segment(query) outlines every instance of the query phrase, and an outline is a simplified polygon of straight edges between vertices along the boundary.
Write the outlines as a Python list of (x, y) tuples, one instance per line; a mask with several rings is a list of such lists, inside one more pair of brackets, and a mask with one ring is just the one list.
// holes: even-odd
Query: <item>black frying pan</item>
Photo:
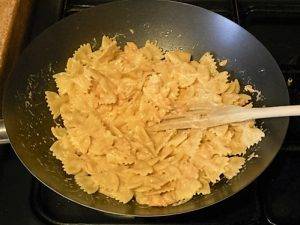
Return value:
[[(162, 208), (141, 206), (132, 201), (128, 204), (122, 204), (101, 194), (89, 195), (80, 190), (73, 180), (63, 172), (60, 162), (51, 155), (49, 148), (54, 141), (49, 128), (54, 125), (44, 99), (45, 90), (57, 90), (52, 76), (55, 72), (64, 71), (66, 61), (80, 44), (88, 42), (97, 47), (102, 36), (120, 34), (118, 40), (123, 44), (127, 41), (134, 41), (141, 47), (147, 39), (157, 40), (159, 45), (167, 50), (179, 47), (191, 52), (196, 58), (206, 51), (211, 51), (219, 58), (225, 58), (229, 60), (229, 64), (226, 69), (230, 71), (244, 84), (250, 82), (264, 94), (265, 100), (261, 103), (268, 106), (285, 105), (289, 103), (287, 89), (282, 74), (274, 59), (261, 43), (241, 27), (221, 16), (201, 8), (185, 4), (166, 1), (129, 0), (104, 4), (69, 17), (49, 28), (33, 41), (23, 53), (13, 73), (8, 79), (4, 95), (3, 110), (5, 125), (11, 143), (19, 158), (31, 173), (50, 188), (68, 199), (88, 207), (98, 210), (122, 215), (155, 216), (178, 214), (203, 208), (223, 200), (239, 191), (253, 181), (268, 166), (279, 150), (284, 138), (288, 124), (288, 118), (266, 119), (263, 127), (267, 129), (266, 136), (256, 149), (260, 157), (247, 163), (245, 169), (238, 175), (227, 183), (223, 181), (214, 186), (211, 194), (204, 196), (197, 196), (188, 202), (179, 206)], [(132, 35), (129, 29), (135, 30)]]

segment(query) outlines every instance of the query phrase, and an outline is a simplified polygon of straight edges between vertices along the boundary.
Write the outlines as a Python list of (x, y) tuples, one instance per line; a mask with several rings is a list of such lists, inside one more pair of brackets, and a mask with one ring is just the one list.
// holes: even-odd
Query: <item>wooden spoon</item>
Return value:
[(281, 106), (271, 107), (255, 108), (251, 108), (236, 106), (213, 106), (208, 111), (207, 106), (204, 108), (197, 108), (197, 109), (188, 111), (182, 114), (170, 116), (170, 115), (164, 118), (161, 123), (156, 124), (148, 128), (149, 130), (153, 131), (157, 131), (173, 129), (186, 129), (190, 128), (197, 129), (203, 129), (207, 128), (226, 124), (230, 123), (241, 122), (249, 120), (265, 118), (281, 117), (292, 116), (300, 116), (300, 105), (294, 105), (290, 106)]

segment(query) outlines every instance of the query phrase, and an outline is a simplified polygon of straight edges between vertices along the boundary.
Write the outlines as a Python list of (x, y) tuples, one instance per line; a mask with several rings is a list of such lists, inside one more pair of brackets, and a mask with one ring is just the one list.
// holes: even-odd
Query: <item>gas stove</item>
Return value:
[[(232, 197), (213, 206), (194, 212), (181, 215), (158, 218), (145, 218), (119, 217), (106, 214), (89, 209), (67, 200), (45, 187), (32, 176), (19, 161), (10, 146), (1, 146), (0, 157), (0, 225), (5, 224), (39, 225), (50, 224), (66, 224), (70, 225), (85, 224), (190, 224), (217, 225), (265, 225), (269, 224), (286, 225), (300, 224), (300, 117), (291, 118), (289, 129), (283, 146), (276, 158), (264, 173), (249, 186)], [(300, 1), (292, 0), (183, 0), (182, 2), (199, 6), (213, 11), (220, 14), (241, 25), (265, 45), (279, 64), (287, 83), (292, 104), (300, 104)], [(26, 40), (27, 44), (45, 29), (59, 20), (84, 9), (112, 1), (108, 0), (35, 0), (34, 7)]]

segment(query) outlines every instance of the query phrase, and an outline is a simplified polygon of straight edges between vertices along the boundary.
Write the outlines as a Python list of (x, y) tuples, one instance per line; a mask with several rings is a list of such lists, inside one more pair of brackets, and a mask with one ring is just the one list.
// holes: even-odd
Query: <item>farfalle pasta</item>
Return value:
[(249, 147), (259, 142), (265, 134), (256, 127), (254, 121), (230, 124), (202, 130), (190, 129), (183, 130), (149, 131), (149, 127), (160, 122), (166, 117), (181, 113), (198, 104), (233, 105), (251, 107), (250, 96), (240, 93), (240, 86), (237, 80), (229, 81), (229, 74), (225, 71), (219, 72), (213, 56), (206, 52), (199, 61), (192, 60), (190, 53), (181, 51), (164, 52), (154, 43), (147, 41), (144, 47), (138, 48), (133, 42), (128, 42), (122, 51), (115, 39), (103, 36), (101, 48), (93, 52), (89, 44), (82, 45), (67, 62), (65, 71), (54, 75), (58, 92), (45, 91), (46, 99), (54, 120), (60, 116), (63, 121), (63, 126), (54, 126), (51, 130), (56, 139), (50, 149), (55, 157), (62, 162), (62, 167), (67, 174), (72, 174), (81, 189), (90, 194), (100, 192), (125, 204), (134, 198), (138, 203), (153, 206), (165, 206), (182, 204), (198, 194), (209, 194), (212, 186), (223, 177), (230, 179), (238, 173), (245, 162), (244, 155)]

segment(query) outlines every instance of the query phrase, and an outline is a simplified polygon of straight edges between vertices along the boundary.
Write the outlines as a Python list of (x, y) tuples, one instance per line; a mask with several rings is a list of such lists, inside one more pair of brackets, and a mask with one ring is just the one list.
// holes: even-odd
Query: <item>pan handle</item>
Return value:
[(2, 144), (6, 144), (10, 143), (9, 140), (6, 130), (4, 123), (4, 120), (2, 119), (0, 119), (0, 145)]

